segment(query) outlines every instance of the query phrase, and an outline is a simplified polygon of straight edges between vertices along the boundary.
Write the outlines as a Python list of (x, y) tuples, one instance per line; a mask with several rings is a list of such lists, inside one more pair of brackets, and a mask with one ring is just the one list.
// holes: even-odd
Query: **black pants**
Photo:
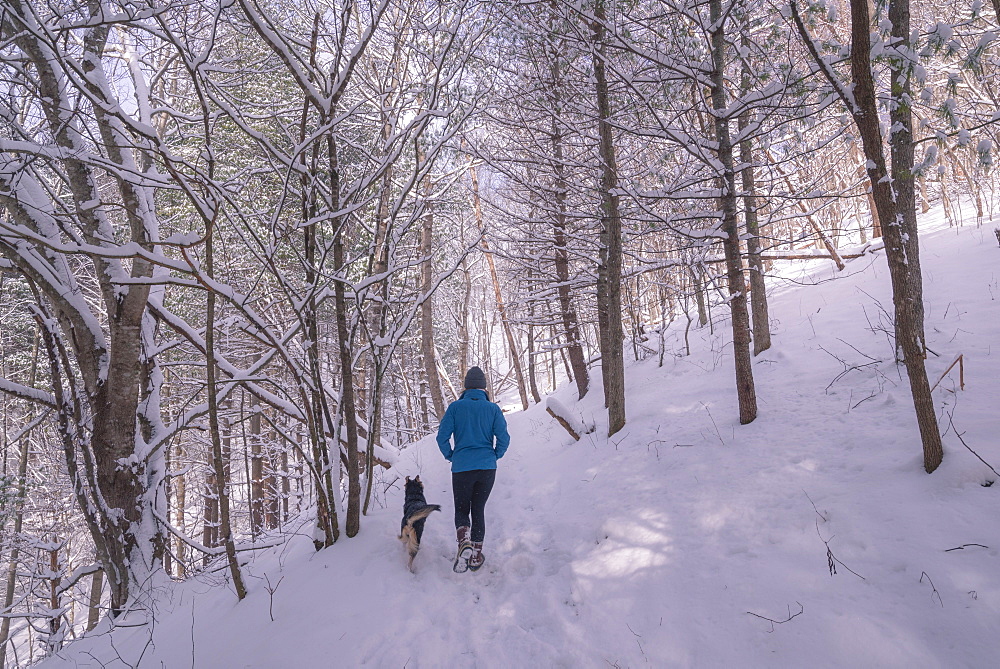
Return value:
[(476, 470), (454, 473), (452, 475), (455, 512), (455, 524), (456, 528), (470, 525), (470, 510), (471, 512), (471, 542), (481, 543), (484, 539), (485, 533), (485, 506), (495, 481), (496, 469)]

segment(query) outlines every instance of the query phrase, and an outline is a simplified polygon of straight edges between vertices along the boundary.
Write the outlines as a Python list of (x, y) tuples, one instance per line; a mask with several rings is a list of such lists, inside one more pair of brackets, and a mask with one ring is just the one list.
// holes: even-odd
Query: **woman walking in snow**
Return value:
[[(437, 443), (445, 459), (451, 463), (458, 549), (453, 569), (457, 573), (481, 568), (485, 561), (482, 549), (485, 532), (485, 506), (495, 481), (497, 462), (506, 452), (510, 440), (505, 419), (499, 406), (489, 400), (485, 375), (480, 368), (474, 366), (468, 370), (464, 383), (465, 390), (457, 401), (451, 403), (441, 421), (437, 435)], [(450, 443), (454, 435), (454, 449)]]

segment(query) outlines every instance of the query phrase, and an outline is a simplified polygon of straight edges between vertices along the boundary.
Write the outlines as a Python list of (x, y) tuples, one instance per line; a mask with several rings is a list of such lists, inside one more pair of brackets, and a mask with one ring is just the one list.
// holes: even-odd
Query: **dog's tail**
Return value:
[(404, 542), (409, 558), (407, 567), (412, 573), (414, 559), (419, 549), (419, 540), (416, 528), (413, 527), (415, 523), (426, 518), (434, 511), (440, 510), (440, 505), (433, 504), (431, 505), (426, 505), (409, 515), (403, 525), (399, 539)]
[(417, 540), (417, 534), (412, 525), (418, 521), (426, 518), (434, 511), (439, 511), (442, 506), (435, 504), (429, 504), (417, 510), (408, 517), (402, 529), (399, 539), (405, 543), (408, 553), (412, 556), (416, 554), (419, 547)]
[(412, 533), (413, 525), (417, 522), (429, 516), (434, 511), (439, 511), (442, 506), (435, 504), (428, 504), (415, 511), (407, 517), (400, 536), (400, 540), (406, 541), (406, 537)]
[(407, 521), (407, 525), (411, 526), (416, 522), (429, 516), (434, 511), (439, 511), (442, 506), (435, 504), (428, 504), (411, 514)]

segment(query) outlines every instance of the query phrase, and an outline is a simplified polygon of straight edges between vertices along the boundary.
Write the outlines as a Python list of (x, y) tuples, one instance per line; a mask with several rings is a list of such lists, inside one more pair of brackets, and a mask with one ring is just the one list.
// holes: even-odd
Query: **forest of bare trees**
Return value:
[(664, 345), (666, 327), (717, 329), (731, 353), (740, 424), (756, 420), (753, 356), (783, 344), (772, 338), (764, 279), (776, 262), (820, 257), (836, 265), (884, 247), (894, 296), (882, 326), (909, 381), (926, 472), (941, 464), (941, 440), (927, 381), (917, 214), (939, 204), (950, 222), (991, 217), (998, 200), (991, 169), (1000, 103), (999, 5), (922, 0), (832, 0), (756, 3), (739, 0), (584, 1), (201, 0), (0, 0), (0, 590), (3, 594), (0, 663), (28, 664), (96, 625), (99, 617), (142, 607), (165, 582), (205, 570), (225, 571), (242, 598), (240, 554), (306, 533), (320, 550), (355, 536), (396, 479), (390, 468), (398, 451), (434, 430), (469, 365), (480, 365), (505, 409), (526, 408), (561, 384), (604, 395), (608, 436), (628, 425), (624, 370), (629, 361), (687, 355)]

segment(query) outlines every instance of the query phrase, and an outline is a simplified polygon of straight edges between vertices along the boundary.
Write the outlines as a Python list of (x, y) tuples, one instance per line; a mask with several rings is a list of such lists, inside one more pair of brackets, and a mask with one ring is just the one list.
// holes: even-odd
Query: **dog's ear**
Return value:
[(405, 479), (407, 483), (410, 481), (410, 477), (408, 476), (406, 476)]
[(418, 483), (421, 483), (419, 474), (417, 475), (414, 480)]

